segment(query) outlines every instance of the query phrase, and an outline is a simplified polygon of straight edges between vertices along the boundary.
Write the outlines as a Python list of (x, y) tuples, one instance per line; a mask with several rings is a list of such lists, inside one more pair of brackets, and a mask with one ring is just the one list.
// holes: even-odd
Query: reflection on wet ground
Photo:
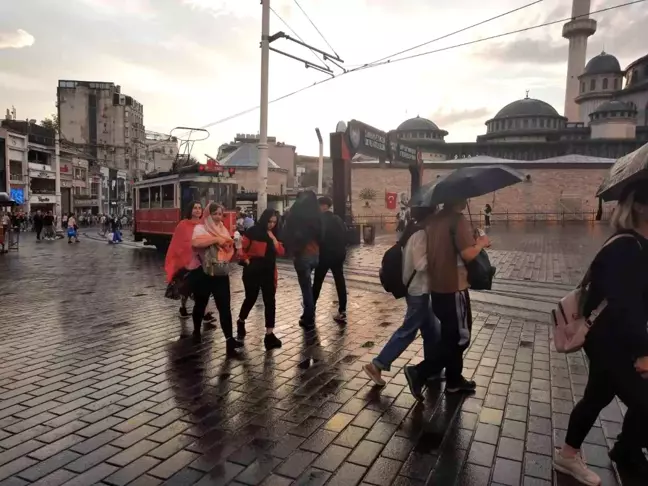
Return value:
[[(446, 485), (511, 485), (540, 486), (573, 484), (551, 471), (551, 448), (562, 443), (570, 410), (584, 389), (586, 366), (582, 354), (563, 356), (551, 351), (547, 324), (512, 316), (506, 308), (476, 304), (473, 342), (466, 356), (466, 373), (478, 382), (477, 394), (467, 399), (445, 395), (443, 381), (430, 384), (425, 405), (417, 405), (408, 390), (401, 368), (422, 358), (422, 344), (418, 339), (393, 365), (383, 389), (374, 388), (362, 371), (403, 319), (403, 303), (381, 293), (351, 285), (348, 326), (339, 326), (330, 318), (336, 309), (333, 287), (324, 284), (315, 330), (306, 332), (296, 324), (301, 311), (298, 286), (292, 272), (281, 270), (277, 300), (277, 332), (285, 347), (266, 354), (263, 345), (263, 307), (257, 305), (249, 317), (244, 359), (226, 359), (224, 342), (219, 329), (206, 331), (200, 344), (186, 337), (192, 325), (177, 318), (177, 303), (163, 299), (162, 258), (154, 252), (107, 245), (85, 239), (78, 245), (25, 242), (20, 252), (0, 257), (0, 291), (3, 313), (0, 352), (0, 484), (207, 485)], [(616, 400), (607, 408), (585, 442), (585, 459), (603, 476), (605, 486), (618, 484), (606, 452), (620, 428), (623, 412)], [(235, 316), (243, 297), (239, 273), (232, 275), (232, 306)]]

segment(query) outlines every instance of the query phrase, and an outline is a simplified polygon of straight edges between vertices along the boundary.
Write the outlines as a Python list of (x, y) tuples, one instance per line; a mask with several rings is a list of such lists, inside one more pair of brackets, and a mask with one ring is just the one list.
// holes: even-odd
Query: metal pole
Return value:
[(258, 216), (266, 209), (267, 205), (268, 156), (268, 116), (269, 94), (269, 41), (270, 19), (270, 0), (261, 0), (262, 6), (261, 66), (261, 83), (260, 106), (260, 138), (258, 146), (259, 157), (258, 166), (257, 212)]
[(323, 139), (319, 128), (315, 129), (318, 138), (319, 144), (319, 151), (318, 174), (318, 179), (317, 192), (320, 196), (323, 192), (323, 149), (324, 151), (323, 144)]
[(55, 182), (55, 212), (56, 220), (55, 231), (58, 233), (62, 231), (61, 226), (62, 211), (61, 204), (61, 186), (60, 163), (60, 136), (58, 130), (55, 131), (55, 153), (54, 160)]

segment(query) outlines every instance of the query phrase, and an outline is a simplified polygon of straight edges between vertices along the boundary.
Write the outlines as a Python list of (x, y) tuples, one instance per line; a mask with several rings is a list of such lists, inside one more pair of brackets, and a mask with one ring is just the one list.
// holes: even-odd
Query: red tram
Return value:
[(166, 172), (145, 176), (144, 180), (135, 182), (133, 186), (133, 199), (135, 207), (133, 226), (134, 239), (156, 247), (159, 251), (166, 251), (170, 242), (176, 226), (188, 209), (192, 201), (200, 201), (204, 207), (208, 202), (214, 201), (222, 203), (225, 207), (224, 224), (232, 233), (236, 227), (236, 213), (234, 209), (236, 204), (237, 184), (234, 178), (235, 168), (225, 168), (211, 159), (207, 164), (193, 164)]

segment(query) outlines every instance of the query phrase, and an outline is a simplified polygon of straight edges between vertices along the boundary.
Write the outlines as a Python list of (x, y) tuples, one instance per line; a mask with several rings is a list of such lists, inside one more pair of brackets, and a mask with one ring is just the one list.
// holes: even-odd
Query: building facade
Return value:
[(144, 173), (155, 172), (163, 172), (171, 170), (173, 164), (176, 160), (179, 149), (177, 138), (169, 135), (148, 131), (147, 130), (145, 135), (146, 155), (146, 160), (144, 169)]
[(28, 141), (27, 136), (18, 132), (5, 128), (0, 128), (0, 192), (7, 192), (18, 203), (20, 209), (27, 211), (29, 206), (28, 147)]
[[(130, 193), (130, 181), (137, 179), (146, 172), (147, 157), (146, 150), (143, 105), (130, 96), (123, 94), (120, 86), (110, 82), (97, 82), (70, 80), (61, 80), (58, 85), (57, 94), (58, 113), (62, 146), (67, 146), (85, 153), (89, 162), (89, 170), (92, 178), (100, 175), (99, 167), (103, 167), (126, 172), (126, 179), (127, 186), (123, 192), (127, 197)], [(123, 205), (125, 212), (132, 206), (129, 196)]]

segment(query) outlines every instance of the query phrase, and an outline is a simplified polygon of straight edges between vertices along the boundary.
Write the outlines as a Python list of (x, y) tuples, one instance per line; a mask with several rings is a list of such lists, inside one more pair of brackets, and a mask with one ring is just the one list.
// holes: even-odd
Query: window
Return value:
[(585, 82), (581, 82), (581, 86), (580, 91), (582, 93), (584, 93), (586, 88), (586, 84)]
[(160, 186), (155, 186), (150, 188), (150, 207), (153, 208), (160, 208), (161, 206), (161, 201)]
[(528, 121), (529, 123), (528, 119), (524, 119), (522, 123), (523, 123), (523, 127), (526, 128), (528, 128)]
[(619, 78), (615, 78), (614, 81), (614, 90), (618, 90), (619, 88)]
[(608, 88), (608, 78), (604, 78), (603, 80), (603, 84), (602, 88), (605, 90), (609, 89)]
[(163, 186), (162, 187), (162, 207), (167, 208), (174, 208), (174, 184), (168, 184)]
[(536, 128), (538, 123), (538, 120), (536, 119), (532, 119), (532, 124), (530, 125), (534, 128)]
[(140, 188), (139, 191), (139, 208), (142, 209), (148, 209), (150, 200), (149, 188)]
[(590, 82), (590, 91), (592, 91), (596, 90), (596, 79), (592, 79)]

